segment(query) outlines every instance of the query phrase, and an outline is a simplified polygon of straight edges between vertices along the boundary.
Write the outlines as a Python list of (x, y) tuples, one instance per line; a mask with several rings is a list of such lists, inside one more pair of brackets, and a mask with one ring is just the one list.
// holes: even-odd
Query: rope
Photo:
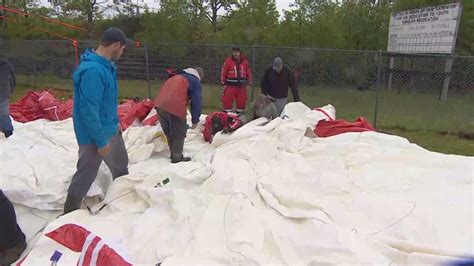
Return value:
[[(60, 38), (68, 40), (72, 42), (75, 42), (75, 40), (71, 38), (67, 37), (57, 33), (43, 29), (39, 27), (34, 26), (30, 26), (34, 29), (38, 30), (42, 32), (47, 33)], [(0, 15), (0, 19), (4, 19), (18, 24), (19, 22), (16, 20), (3, 16)]]
[(248, 199), (251, 205), (252, 206), (257, 209), (262, 210), (267, 210), (267, 208), (261, 208), (257, 207), (253, 201), (249, 200), (249, 198), (247, 194), (240, 192), (235, 192), (237, 193), (232, 193), (230, 197), (228, 198), (224, 212), (223, 219), (223, 225), (224, 229), (226, 246), (228, 250), (234, 253), (239, 255), (243, 258), (248, 262), (248, 257), (244, 254), (230, 247), (229, 242), (227, 231), (226, 220), (227, 212), (229, 204), (232, 198), (237, 195), (243, 195), (245, 199)]
[(4, 10), (10, 12), (21, 15), (28, 18), (29, 17), (38, 17), (48, 22), (66, 27), (82, 31), (87, 31), (87, 29), (71, 24), (57, 20), (51, 19), (47, 17), (41, 15), (37, 15), (25, 12), (20, 11), (15, 9), (9, 8), (2, 6), (0, 6), (0, 10)]
[(372, 233), (358, 233), (357, 229), (354, 229), (350, 230), (356, 234), (367, 235), (375, 235), (380, 233), (401, 222), (408, 217), (413, 213), (416, 207), (416, 202), (407, 202), (413, 204), (412, 209), (405, 215), (399, 219), (392, 223), (380, 230), (376, 231)]
[(90, 207), (85, 204), (86, 206), (86, 207), (91, 215), (95, 215), (97, 214), (108, 205), (116, 200), (117, 200), (125, 196), (134, 192), (136, 191), (134, 190), (130, 190), (132, 191), (129, 191), (116, 197), (109, 201), (103, 204), (100, 208), (95, 211), (93, 211)]

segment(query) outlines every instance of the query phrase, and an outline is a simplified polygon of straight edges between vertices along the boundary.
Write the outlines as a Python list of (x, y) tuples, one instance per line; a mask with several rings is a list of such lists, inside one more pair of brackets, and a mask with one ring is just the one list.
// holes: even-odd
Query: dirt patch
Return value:
[(460, 131), (459, 133), (459, 137), (462, 138), (469, 140), (474, 140), (474, 132), (468, 132)]

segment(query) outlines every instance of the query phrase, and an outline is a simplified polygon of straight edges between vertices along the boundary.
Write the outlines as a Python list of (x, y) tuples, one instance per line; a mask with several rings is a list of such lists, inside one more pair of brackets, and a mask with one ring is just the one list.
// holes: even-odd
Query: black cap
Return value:
[(238, 47), (232, 47), (232, 50), (235, 51), (240, 51), (242, 50)]
[(124, 32), (120, 29), (115, 27), (112, 27), (108, 29), (102, 34), (102, 43), (106, 43), (110, 44), (112, 43), (119, 42), (128, 47), (133, 47), (134, 45), (134, 41), (130, 39), (127, 38)]

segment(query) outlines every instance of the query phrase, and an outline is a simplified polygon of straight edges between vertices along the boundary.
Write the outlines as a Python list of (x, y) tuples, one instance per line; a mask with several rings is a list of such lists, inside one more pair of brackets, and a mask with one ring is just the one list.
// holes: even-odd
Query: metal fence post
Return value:
[[(252, 79), (254, 80), (251, 82), (255, 83), (255, 64), (256, 50), (255, 46), (252, 46), (252, 68), (251, 72), (253, 72)], [(255, 101), (254, 100), (254, 86), (252, 86), (251, 95), (251, 102)]]
[(393, 76), (394, 62), (395, 58), (392, 56), (390, 56), (389, 63), (389, 70), (388, 81), (388, 85), (387, 90), (392, 90), (392, 82)]
[(36, 60), (33, 58), (33, 84), (35, 91), (37, 88), (37, 75), (36, 64)]
[(377, 72), (376, 91), (375, 103), (374, 112), (374, 117), (373, 124), (374, 128), (377, 128), (377, 122), (378, 114), (379, 102), (380, 88), (381, 68), (382, 56), (382, 52), (380, 51), (378, 52), (377, 65)]
[(147, 83), (148, 91), (148, 98), (151, 99), (151, 87), (149, 73), (149, 64), (148, 53), (147, 44), (144, 45), (145, 50), (146, 72)]

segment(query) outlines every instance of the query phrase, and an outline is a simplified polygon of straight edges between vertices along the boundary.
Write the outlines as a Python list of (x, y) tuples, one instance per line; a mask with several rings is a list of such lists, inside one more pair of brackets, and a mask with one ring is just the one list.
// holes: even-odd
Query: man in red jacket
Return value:
[(247, 95), (247, 89), (252, 83), (252, 76), (247, 58), (241, 53), (240, 48), (234, 47), (232, 56), (226, 59), (221, 72), (221, 84), (223, 87), (223, 93), (221, 97), (224, 112), (232, 112), (234, 100), (236, 101), (236, 113), (239, 115), (243, 113), (246, 107)]

